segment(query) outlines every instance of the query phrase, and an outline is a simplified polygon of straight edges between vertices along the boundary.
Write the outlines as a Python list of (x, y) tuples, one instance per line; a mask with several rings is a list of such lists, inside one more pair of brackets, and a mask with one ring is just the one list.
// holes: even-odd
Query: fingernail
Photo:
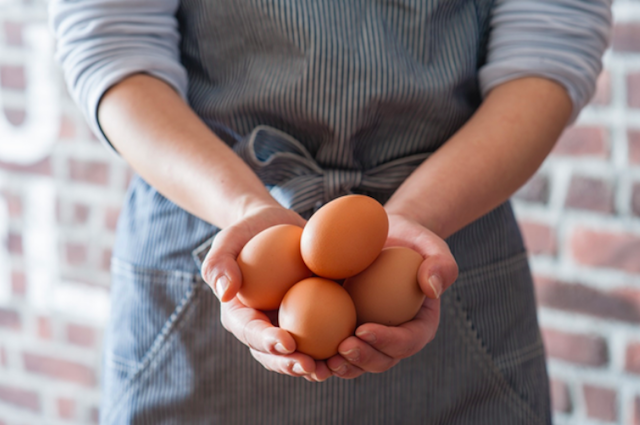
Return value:
[(292, 368), (292, 370), (294, 373), (301, 374), (307, 374), (307, 373), (299, 363), (295, 363)]
[(360, 353), (358, 348), (354, 348), (346, 352), (341, 352), (340, 354), (348, 360), (352, 362), (354, 362), (358, 360), (359, 359), (359, 355)]
[(293, 350), (289, 350), (284, 347), (284, 345), (279, 342), (275, 344), (275, 351), (276, 351), (281, 354), (289, 354), (293, 352)]
[(229, 280), (227, 276), (223, 275), (217, 278), (215, 285), (217, 294), (219, 299), (222, 299), (229, 285)]
[(347, 373), (348, 366), (345, 363), (338, 368), (337, 369), (333, 369), (331, 370), (335, 373), (334, 374), (341, 376)]
[(356, 336), (361, 339), (370, 344), (372, 344), (376, 342), (376, 335), (368, 331), (356, 331)]
[(437, 299), (439, 298), (442, 291), (442, 286), (443, 286), (441, 278), (437, 275), (433, 275), (428, 279), (429, 284), (433, 290), (435, 295), (436, 300)]

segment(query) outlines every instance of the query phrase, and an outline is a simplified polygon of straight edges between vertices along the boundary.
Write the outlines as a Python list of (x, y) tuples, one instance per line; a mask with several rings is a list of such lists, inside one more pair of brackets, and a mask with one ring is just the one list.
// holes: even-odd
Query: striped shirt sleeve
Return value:
[(572, 123), (594, 94), (596, 79), (602, 69), (602, 56), (609, 43), (612, 22), (611, 9), (611, 0), (497, 0), (493, 11), (488, 49), (487, 62), (479, 71), (479, 81), (483, 96), (498, 85), (511, 80), (528, 76), (538, 76), (553, 80), (565, 87), (573, 103)]
[(49, 7), (50, 24), (57, 39), (57, 60), (61, 63), (71, 95), (83, 111), (95, 134), (99, 135), (107, 145), (111, 146), (101, 131), (97, 118), (97, 107), (102, 96), (108, 88), (130, 75), (143, 72), (161, 79), (169, 84), (185, 99), (187, 88), (187, 75), (179, 59), (179, 47), (180, 37), (175, 14), (179, 0), (96, 0), (89, 2), (73, 0), (51, 0)]

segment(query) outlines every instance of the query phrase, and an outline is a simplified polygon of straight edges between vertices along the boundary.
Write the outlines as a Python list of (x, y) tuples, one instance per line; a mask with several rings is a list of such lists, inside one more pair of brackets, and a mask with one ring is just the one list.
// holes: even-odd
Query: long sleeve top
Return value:
[[(178, 0), (99, 0), (88, 3), (71, 0), (51, 0), (50, 5), (50, 22), (57, 38), (57, 57), (62, 65), (69, 89), (95, 132), (108, 144), (100, 130), (96, 112), (100, 99), (107, 89), (129, 75), (143, 72), (164, 80), (187, 100), (190, 80), (185, 64), (184, 46), (185, 31), (189, 31), (189, 10), (203, 14), (203, 7), (192, 6), (198, 2), (185, 2), (181, 5)], [(474, 28), (481, 33), (478, 47), (483, 53), (476, 63), (477, 82), (481, 95), (486, 95), (493, 87), (510, 80), (527, 76), (538, 76), (553, 80), (565, 87), (573, 103), (572, 122), (594, 93), (596, 79), (602, 67), (601, 58), (608, 44), (611, 25), (610, 0), (497, 0), (487, 2), (487, 28)], [(427, 51), (431, 43), (443, 43), (446, 49), (447, 39), (428, 29), (413, 33), (422, 39), (420, 48)], [(457, 4), (472, 3), (480, 10), (479, 1), (452, 1)], [(436, 26), (434, 21), (422, 20), (424, 26)], [(455, 36), (465, 37), (464, 31), (475, 29), (463, 28)], [(220, 59), (202, 54), (203, 60)], [(213, 19), (208, 25), (217, 26), (221, 23)], [(233, 37), (234, 30), (230, 27), (228, 37)], [(221, 8), (229, 7), (220, 3)]]

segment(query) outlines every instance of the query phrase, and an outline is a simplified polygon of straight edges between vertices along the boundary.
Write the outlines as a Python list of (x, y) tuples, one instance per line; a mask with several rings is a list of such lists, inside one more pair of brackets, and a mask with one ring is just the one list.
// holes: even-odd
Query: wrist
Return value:
[(429, 215), (428, 207), (423, 206), (418, 202), (414, 202), (411, 200), (404, 200), (402, 201), (392, 198), (385, 204), (384, 208), (389, 216), (400, 216), (406, 219), (414, 222), (429, 230), (444, 239), (447, 236), (444, 236), (445, 226), (443, 221)]
[(278, 208), (285, 209), (278, 202), (267, 193), (265, 196), (251, 195), (248, 194), (237, 197), (235, 201), (235, 205), (233, 217), (233, 223), (244, 219), (250, 216), (258, 215), (262, 211), (272, 208)]

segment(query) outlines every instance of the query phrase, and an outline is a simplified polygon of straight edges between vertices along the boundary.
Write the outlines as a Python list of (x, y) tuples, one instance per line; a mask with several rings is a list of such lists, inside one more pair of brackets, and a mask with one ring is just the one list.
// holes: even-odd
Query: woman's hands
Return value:
[(221, 301), (221, 321), (223, 326), (239, 340), (250, 348), (251, 353), (267, 370), (294, 376), (303, 376), (309, 380), (320, 381), (327, 379), (331, 373), (324, 362), (317, 362), (309, 356), (295, 351), (296, 345), (291, 335), (287, 332), (273, 325), (272, 318), (263, 312), (246, 306), (240, 302), (236, 295), (241, 285), (242, 279), (241, 272), (237, 263), (237, 258), (244, 245), (254, 236), (263, 230), (279, 224), (291, 224), (303, 227), (306, 221), (296, 213), (281, 207), (265, 206), (251, 211), (241, 220), (218, 233), (202, 267), (203, 278), (213, 289), (215, 294)]
[(425, 258), (418, 272), (418, 278), (421, 289), (427, 296), (420, 310), (414, 319), (396, 327), (390, 327), (371, 323), (363, 324), (356, 329), (356, 336), (349, 337), (339, 345), (339, 354), (327, 360), (327, 364), (336, 376), (348, 379), (357, 377), (366, 372), (378, 373), (386, 371), (397, 364), (401, 359), (409, 357), (415, 354), (434, 338), (439, 324), (440, 306), (439, 296), (456, 280), (458, 272), (457, 265), (445, 241), (421, 225), (398, 214), (389, 214), (389, 235), (386, 246), (406, 246), (418, 252)]
[(302, 376), (311, 381), (322, 381), (334, 374), (343, 378), (354, 378), (366, 372), (383, 372), (394, 366), (402, 359), (415, 354), (434, 338), (439, 322), (440, 305), (439, 296), (457, 278), (457, 266), (446, 243), (436, 235), (417, 223), (397, 214), (389, 214), (390, 225), (387, 246), (407, 246), (417, 251), (425, 258), (419, 270), (419, 284), (427, 297), (415, 319), (396, 327), (391, 327), (370, 323), (360, 326), (356, 331), (356, 336), (348, 338), (339, 345), (339, 354), (325, 361), (316, 361), (309, 356), (295, 351), (296, 344), (289, 333), (273, 325), (271, 318), (262, 312), (243, 305), (236, 296), (241, 284), (241, 273), (236, 260), (242, 248), (251, 238), (264, 229), (279, 224), (291, 224), (304, 226), (305, 222), (298, 214), (283, 208), (270, 206), (253, 210), (242, 220), (220, 232), (215, 238), (214, 243), (203, 264), (202, 275), (222, 302), (221, 319), (223, 326), (250, 349), (253, 357), (269, 370), (293, 376)]

